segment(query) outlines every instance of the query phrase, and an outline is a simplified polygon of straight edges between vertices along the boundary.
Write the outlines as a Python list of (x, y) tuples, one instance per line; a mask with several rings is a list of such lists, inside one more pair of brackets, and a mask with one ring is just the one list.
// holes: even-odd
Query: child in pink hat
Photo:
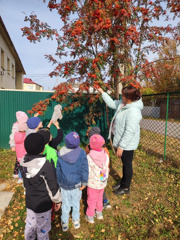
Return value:
[(99, 134), (95, 134), (90, 137), (90, 146), (91, 150), (87, 156), (89, 168), (89, 175), (87, 193), (87, 201), (88, 207), (86, 213), (86, 220), (90, 223), (94, 223), (94, 216), (96, 215), (97, 219), (101, 220), (103, 217), (102, 211), (103, 209), (103, 198), (104, 188), (106, 188), (109, 171), (109, 159), (108, 155), (103, 148), (102, 148), (105, 143), (105, 142), (104, 138), (100, 135)]
[[(18, 130), (20, 131), (15, 132), (14, 136), (15, 146), (16, 155), (18, 163), (20, 162), (21, 158), (23, 158), (26, 153), (25, 146), (24, 148), (24, 143), (26, 136), (26, 131), (28, 127), (27, 126), (27, 118), (24, 116), (20, 118), (18, 122)], [(18, 183), (22, 183), (23, 182), (22, 175), (19, 167), (18, 175), (19, 173), (19, 178)]]
[[(26, 113), (22, 111), (17, 111), (16, 113), (16, 117), (17, 121), (14, 123), (13, 124), (10, 136), (8, 137), (10, 138), (9, 143), (12, 151), (16, 151), (15, 144), (15, 138), (14, 140), (15, 133), (21, 131), (25, 129), (26, 132), (27, 127), (27, 123), (26, 123), (28, 119), (28, 117)], [(13, 177), (16, 178), (18, 178), (19, 174), (19, 163), (16, 157), (16, 161), (15, 164)]]

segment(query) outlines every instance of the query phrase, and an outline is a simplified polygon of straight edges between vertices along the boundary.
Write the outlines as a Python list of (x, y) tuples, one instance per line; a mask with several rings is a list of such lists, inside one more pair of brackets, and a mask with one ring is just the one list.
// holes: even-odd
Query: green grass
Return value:
[[(110, 149), (111, 161), (111, 170), (106, 189), (106, 193), (113, 209), (103, 210), (104, 220), (99, 220), (95, 219), (95, 224), (91, 225), (85, 221), (86, 199), (86, 193), (84, 190), (81, 206), (81, 229), (75, 230), (70, 219), (69, 230), (65, 233), (61, 231), (60, 217), (61, 212), (56, 213), (55, 218), (52, 224), (52, 229), (50, 233), (50, 240), (56, 240), (60, 239), (67, 240), (75, 239), (86, 240), (111, 240), (117, 239), (126, 240), (154, 239), (159, 240), (178, 240), (180, 232), (180, 206), (179, 204), (180, 170), (169, 164), (160, 163), (158, 157), (149, 155), (141, 149), (135, 151), (135, 156), (133, 161), (134, 167), (134, 174), (132, 182), (131, 191), (130, 195), (118, 196), (112, 194), (112, 186), (121, 175), (122, 167), (121, 161), (113, 155)], [(7, 191), (14, 190), (14, 194), (13, 198), (1, 220), (0, 227), (1, 228), (0, 235), (3, 240), (10, 240), (14, 239), (19, 240), (24, 239), (24, 230), (26, 214), (25, 203), (24, 189), (20, 186), (16, 184), (16, 180), (11, 180), (12, 172), (15, 161), (15, 154), (7, 150), (0, 151), (0, 165), (1, 169), (0, 182), (6, 181), (8, 183)], [(1, 168), (8, 159), (8, 168)]]
[[(141, 129), (140, 146), (140, 148), (152, 155), (156, 155), (158, 158), (163, 160), (164, 158), (164, 151), (165, 145), (164, 147), (165, 141), (165, 136), (148, 130)], [(180, 140), (176, 138), (170, 137), (167, 136), (166, 141), (166, 163), (169, 163), (175, 167), (178, 168), (180, 167)]]

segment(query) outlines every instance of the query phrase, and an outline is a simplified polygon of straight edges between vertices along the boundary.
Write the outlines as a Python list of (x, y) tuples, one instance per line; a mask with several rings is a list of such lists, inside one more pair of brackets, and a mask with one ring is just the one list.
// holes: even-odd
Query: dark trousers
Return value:
[(121, 158), (123, 164), (123, 168), (122, 170), (123, 176), (121, 181), (123, 185), (123, 188), (127, 188), (129, 189), (131, 182), (133, 174), (132, 162), (133, 158), (134, 150), (129, 150), (131, 151), (124, 150), (122, 155)]
[(17, 175), (18, 175), (19, 169), (19, 165), (20, 165), (16, 157), (16, 160), (14, 168), (14, 174)]

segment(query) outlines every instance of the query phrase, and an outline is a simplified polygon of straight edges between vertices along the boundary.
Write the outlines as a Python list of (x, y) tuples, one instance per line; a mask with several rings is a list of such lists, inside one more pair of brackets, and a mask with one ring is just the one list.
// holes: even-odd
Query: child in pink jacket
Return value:
[[(16, 132), (19, 132), (19, 124), (21, 124), (23, 122), (27, 122), (28, 118), (27, 114), (25, 112), (21, 111), (17, 111), (16, 113), (16, 117), (17, 121), (14, 123), (13, 124), (10, 136), (8, 137), (10, 138), (9, 143), (12, 151), (16, 151), (15, 147), (15, 143), (14, 136)], [(13, 178), (14, 176), (14, 178), (18, 178), (19, 164), (18, 160), (16, 159), (14, 170)]]
[(88, 207), (86, 213), (86, 220), (90, 223), (94, 223), (94, 216), (96, 215), (97, 219), (103, 219), (103, 213), (102, 215), (103, 205), (103, 198), (104, 188), (106, 188), (109, 171), (109, 159), (108, 155), (103, 148), (102, 148), (105, 143), (105, 142), (104, 138), (100, 135), (99, 134), (95, 134), (90, 137), (90, 146), (91, 150), (87, 156), (89, 168), (89, 174), (87, 192), (87, 201)]
[[(25, 147), (24, 146), (24, 142), (26, 137), (27, 123), (26, 124), (27, 120), (25, 116), (23, 118), (22, 116), (18, 123), (18, 130), (20, 131), (15, 132), (14, 136), (15, 146), (16, 155), (18, 163), (19, 163), (21, 159), (26, 153)], [(19, 178), (18, 183), (22, 183), (23, 181), (20, 169), (18, 170)]]

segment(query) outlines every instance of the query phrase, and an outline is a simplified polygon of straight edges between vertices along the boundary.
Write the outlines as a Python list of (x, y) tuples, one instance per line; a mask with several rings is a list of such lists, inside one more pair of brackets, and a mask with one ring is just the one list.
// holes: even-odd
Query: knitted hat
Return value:
[(62, 111), (62, 106), (59, 104), (54, 107), (54, 111), (52, 117), (52, 121), (55, 122), (58, 120), (56, 119), (60, 119), (61, 120), (63, 116), (62, 117), (61, 109)]
[(70, 149), (74, 149), (78, 147), (80, 143), (80, 138), (78, 134), (79, 133), (74, 132), (70, 132), (70, 133), (66, 135), (65, 139), (65, 143), (66, 147)]
[(89, 139), (92, 135), (96, 134), (100, 134), (101, 131), (99, 127), (94, 127), (90, 129), (89, 134)]
[(22, 117), (23, 118), (19, 119), (18, 123), (18, 127), (19, 131), (26, 131), (28, 129), (27, 122), (26, 118)]
[(90, 137), (90, 146), (92, 150), (101, 150), (101, 147), (105, 144), (105, 140), (104, 139), (101, 135), (97, 134), (94, 134), (94, 135)]
[(46, 128), (44, 128), (38, 131), (37, 132), (37, 133), (42, 135), (44, 137), (45, 143), (45, 144), (49, 143), (51, 134), (50, 135), (50, 131)]
[(22, 117), (25, 121), (26, 123), (28, 119), (28, 118), (27, 114), (25, 112), (21, 111), (17, 111), (16, 114), (16, 118), (18, 123), (19, 121)]
[(39, 124), (41, 121), (42, 120), (38, 117), (32, 117), (28, 119), (27, 124), (28, 128), (33, 129), (37, 128)]
[(39, 154), (43, 152), (45, 147), (45, 142), (44, 137), (40, 134), (36, 133), (32, 133), (30, 134), (26, 137), (26, 138), (24, 142), (24, 146), (26, 151), (29, 155), (35, 155)]
[(28, 117), (26, 113), (21, 111), (17, 111), (16, 114), (17, 121), (18, 123), (18, 127), (19, 131), (27, 131), (25, 130), (29, 127), (27, 127), (27, 123)]

